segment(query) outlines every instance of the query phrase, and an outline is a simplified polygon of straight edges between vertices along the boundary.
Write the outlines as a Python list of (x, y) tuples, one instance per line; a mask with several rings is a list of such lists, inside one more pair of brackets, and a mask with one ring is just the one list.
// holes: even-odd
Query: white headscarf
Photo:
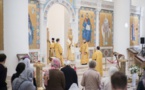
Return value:
[(30, 68), (30, 59), (29, 58), (25, 58), (22, 62), (25, 64), (26, 68)]
[(71, 65), (71, 63), (68, 59), (66, 62), (65, 60), (65, 65)]
[(29, 58), (25, 58), (25, 59), (20, 61), (21, 64), (21, 62), (25, 64), (25, 68), (30, 68), (30, 59)]

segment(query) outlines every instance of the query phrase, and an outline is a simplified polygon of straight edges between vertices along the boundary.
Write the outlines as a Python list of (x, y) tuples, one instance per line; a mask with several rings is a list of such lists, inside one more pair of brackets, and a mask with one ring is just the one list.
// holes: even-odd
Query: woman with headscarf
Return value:
[(145, 90), (145, 70), (143, 73), (143, 77), (142, 75), (141, 79), (138, 84), (137, 89), (138, 90)]
[(44, 79), (45, 77), (45, 82), (46, 90), (65, 90), (65, 78), (63, 72), (62, 72), (59, 70), (61, 65), (60, 60), (56, 58), (53, 58), (51, 64), (51, 69), (47, 72), (49, 73), (45, 74)]
[(19, 63), (16, 68), (16, 73), (14, 74), (13, 75), (11, 79), (11, 83), (12, 83), (14, 79), (18, 78), (22, 72), (23, 72), (25, 68), (25, 64), (23, 63)]
[(27, 68), (20, 74), (19, 78), (17, 78), (13, 81), (12, 86), (12, 90), (36, 90), (36, 88), (33, 84), (33, 69), (29, 68)]
[(70, 66), (71, 64), (71, 62), (69, 61), (67, 61), (66, 60), (65, 65), (67, 65), (60, 70), (64, 73), (65, 79), (65, 90), (69, 90), (69, 88), (70, 88), (72, 84), (76, 84), (77, 87), (78, 83), (78, 79), (76, 71)]
[[(30, 59), (28, 57), (24, 57), (22, 61), (19, 61), (25, 64), (25, 69), (30, 68), (32, 68), (30, 64)], [(33, 70), (34, 75), (33, 78), (33, 82), (36, 87), (37, 87), (35, 76), (35, 72)]]
[(30, 68), (30, 59), (26, 57), (24, 58), (23, 59), (23, 60), (19, 61), (25, 64), (25, 68)]
[(103, 79), (102, 80), (102, 89), (100, 90), (112, 90), (111, 80), (111, 76), (116, 72), (118, 71), (117, 67), (112, 66), (112, 67), (109, 68), (109, 76)]

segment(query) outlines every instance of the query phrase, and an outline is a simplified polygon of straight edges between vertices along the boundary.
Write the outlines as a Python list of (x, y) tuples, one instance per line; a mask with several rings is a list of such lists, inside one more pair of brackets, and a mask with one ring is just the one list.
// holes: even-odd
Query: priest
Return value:
[(55, 54), (56, 58), (60, 59), (61, 63), (61, 65), (62, 67), (64, 63), (63, 62), (63, 51), (62, 47), (59, 42), (60, 42), (60, 39), (56, 39), (55, 50)]
[(83, 39), (83, 43), (80, 48), (81, 58), (81, 63), (82, 65), (86, 65), (87, 64), (89, 60), (88, 51), (88, 44), (85, 39), (84, 41)]
[(101, 77), (103, 75), (103, 71), (102, 60), (102, 55), (103, 57), (101, 50), (100, 52), (100, 48), (101, 47), (97, 46), (97, 50), (93, 53), (92, 60), (95, 60), (97, 64), (96, 66), (96, 70), (100, 73)]
[(52, 38), (52, 41), (50, 45), (49, 57), (49, 61), (51, 57), (55, 57), (55, 49), (54, 51), (55, 47), (55, 40), (56, 39)]

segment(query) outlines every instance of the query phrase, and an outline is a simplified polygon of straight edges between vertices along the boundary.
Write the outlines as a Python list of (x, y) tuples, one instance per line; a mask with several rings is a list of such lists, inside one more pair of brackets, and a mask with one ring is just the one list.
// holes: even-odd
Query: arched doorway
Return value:
[[(46, 33), (45, 29), (46, 31), (46, 28), (50, 28), (46, 26), (49, 26), (47, 24), (51, 23), (48, 21), (48, 14), (51, 8), (54, 4), (58, 4), (63, 6), (65, 8), (67, 8), (65, 9), (69, 12), (70, 18), (69, 23), (70, 29), (71, 27), (74, 33), (74, 31), (72, 27), (74, 27), (75, 23), (74, 25), (75, 19), (75, 13), (74, 9), (70, 3), (68, 1), (64, 0), (50, 0), (45, 4), (43, 12), (42, 16), (44, 17), (40, 20), (44, 20), (41, 22), (44, 23), (44, 27), (42, 27), (42, 30), (44, 30), (40, 32), (43, 32), (41, 34), (43, 33), (44, 35)], [(45, 42), (47, 38), (47, 36), (43, 35), (42, 34), (41, 37), (43, 42), (41, 42), (41, 51), (42, 55), (44, 51), (45, 55), (44, 53), (45, 58), (48, 58), (48, 52), (47, 54), (48, 50), (47, 49), (46, 50), (47, 46), (47, 42)], [(65, 50), (64, 50), (65, 52), (67, 51)], [(46, 46), (46, 47), (42, 47), (45, 46)]]
[(70, 13), (68, 11), (63, 5), (59, 4), (55, 4), (51, 6), (48, 12), (47, 17), (47, 26), (49, 29), (49, 39), (53, 38), (57, 39), (58, 38), (60, 39), (60, 43), (63, 49), (63, 56), (66, 57), (67, 50), (66, 49), (67, 45), (66, 47), (68, 32), (69, 27), (70, 29)]

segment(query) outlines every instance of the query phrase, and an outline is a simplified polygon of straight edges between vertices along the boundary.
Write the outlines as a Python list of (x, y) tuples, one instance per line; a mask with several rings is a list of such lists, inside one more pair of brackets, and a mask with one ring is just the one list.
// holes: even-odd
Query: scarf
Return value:
[(22, 72), (18, 78), (13, 81), (13, 90), (19, 90), (19, 88), (22, 84), (23, 82), (28, 81), (32, 82), (33, 80), (33, 70), (30, 68), (25, 69), (23, 72)]

